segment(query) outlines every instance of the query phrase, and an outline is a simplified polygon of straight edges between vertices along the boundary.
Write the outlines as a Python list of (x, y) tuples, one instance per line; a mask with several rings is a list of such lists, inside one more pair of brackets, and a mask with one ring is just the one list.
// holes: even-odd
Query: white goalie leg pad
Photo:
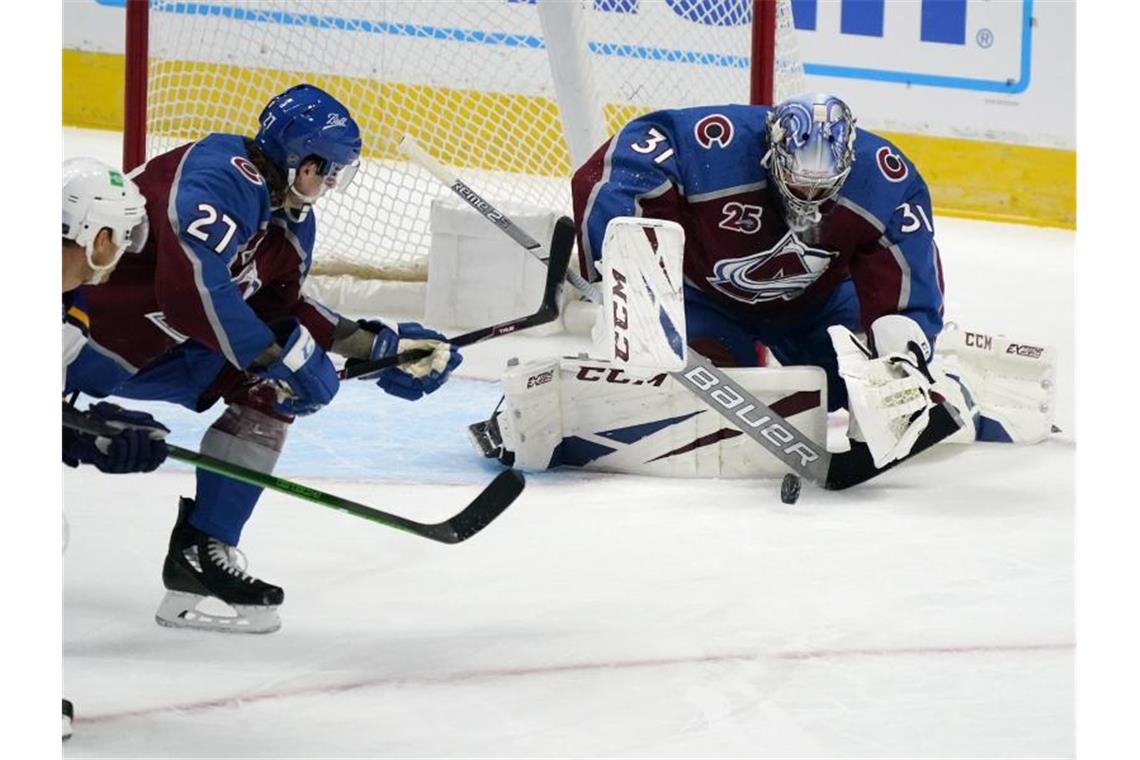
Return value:
[(968, 405), (976, 410), (974, 431), (977, 440), (1035, 444), (1052, 434), (1055, 415), (1055, 351), (1052, 347), (1012, 340), (1004, 336), (960, 330), (951, 325), (939, 335), (933, 368), (960, 388)]
[[(552, 466), (572, 466), (586, 469), (669, 477), (778, 477), (789, 471), (781, 461), (718, 414), (664, 372), (644, 376), (604, 360), (581, 358), (538, 361), (510, 368), (503, 377), (504, 401), (498, 421), (503, 447), (515, 455), (514, 465), (523, 469), (546, 469)], [(818, 443), (826, 444), (826, 374), (817, 367), (745, 368), (727, 370), (730, 376)]]
[(675, 222), (635, 217), (615, 217), (607, 225), (599, 267), (603, 277), (603, 304), (604, 326), (595, 333), (595, 351), (597, 355), (627, 366), (631, 373), (654, 374), (660, 371), (678, 371), (686, 365), (687, 355), (682, 262), (684, 246), (684, 229)]
[(502, 378), (504, 397), (502, 412), (498, 415), (498, 425), (504, 450), (514, 453), (514, 466), (524, 470), (543, 470), (549, 468), (562, 440), (561, 407), (559, 389), (561, 377), (559, 359), (551, 358), (508, 367)]

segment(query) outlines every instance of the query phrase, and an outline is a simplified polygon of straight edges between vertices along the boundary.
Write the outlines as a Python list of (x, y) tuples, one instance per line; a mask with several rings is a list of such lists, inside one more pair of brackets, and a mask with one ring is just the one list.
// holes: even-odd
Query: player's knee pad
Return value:
[(964, 419), (973, 418), (974, 425), (952, 437), (950, 442), (967, 442), (971, 440), (1022, 443), (1036, 443), (1048, 437), (1052, 431), (1055, 414), (1055, 353), (1053, 348), (1014, 341), (1004, 337), (960, 330), (952, 326), (942, 332), (938, 339), (932, 370), (939, 381), (934, 387), (961, 411)]
[(201, 450), (203, 454), (234, 463), (261, 472), (271, 473), (284, 445), (289, 424), (278, 416), (270, 415), (246, 405), (231, 404), (206, 432), (202, 441)]
[[(760, 445), (742, 433), (665, 373), (636, 376), (602, 359), (545, 359), (509, 367), (502, 378), (504, 400), (495, 418), (471, 427), (485, 435), (479, 447), (486, 454), (509, 458), (521, 469), (539, 470), (560, 466), (673, 477), (775, 477), (787, 469)], [(731, 376), (818, 443), (826, 442), (825, 374), (817, 368), (801, 367), (781, 369), (752, 368), (729, 370)]]

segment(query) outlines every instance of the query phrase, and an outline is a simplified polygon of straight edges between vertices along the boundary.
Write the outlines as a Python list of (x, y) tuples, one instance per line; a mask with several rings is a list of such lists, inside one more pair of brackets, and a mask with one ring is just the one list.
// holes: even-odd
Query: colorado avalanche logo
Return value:
[(706, 280), (717, 289), (735, 300), (750, 304), (779, 300), (789, 301), (797, 297), (827, 269), (837, 254), (805, 245), (790, 231), (770, 249), (739, 258), (722, 260), (715, 264), (712, 276)]
[(254, 164), (247, 158), (240, 156), (233, 156), (230, 160), (231, 164), (237, 169), (242, 176), (250, 182), (259, 186), (264, 184), (263, 178)]
[(732, 122), (724, 115), (716, 113), (701, 118), (694, 127), (694, 135), (699, 144), (706, 149), (710, 148), (714, 144), (722, 148), (728, 147), (732, 140), (734, 132)]
[(884, 177), (890, 181), (895, 183), (903, 181), (908, 175), (908, 169), (905, 163), (900, 156), (892, 151), (889, 147), (883, 146), (878, 149), (875, 155), (877, 163)]

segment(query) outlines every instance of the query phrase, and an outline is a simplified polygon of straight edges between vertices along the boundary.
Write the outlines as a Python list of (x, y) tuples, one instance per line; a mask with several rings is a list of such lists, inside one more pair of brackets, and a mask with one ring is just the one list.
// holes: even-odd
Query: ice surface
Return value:
[[(194, 490), (190, 470), (170, 465), (151, 475), (107, 478), (88, 468), (64, 472), (71, 543), (65, 559), (64, 692), (76, 705), (75, 737), (64, 747), (67, 757), (615, 756), (1064, 757), (1074, 754), (1073, 467), (1073, 235), (1065, 232), (939, 218), (937, 222), (948, 290), (947, 317), (965, 326), (1059, 348), (1059, 436), (1039, 446), (942, 447), (851, 492), (829, 493), (808, 486), (794, 507), (779, 503), (779, 481), (692, 481), (574, 473), (533, 474), (521, 499), (480, 535), (459, 546), (439, 545), (282, 495), (266, 493), (242, 539), (252, 572), (286, 588), (282, 631), (268, 636), (215, 635), (158, 628), (152, 617), (162, 593), (160, 569), (178, 495)], [(472, 347), (455, 381), (416, 405), (394, 399), (365, 383), (348, 384), (330, 408), (295, 425), (278, 473), (421, 521), (442, 518), (465, 504), (496, 471), (469, 449), (463, 427), (487, 416), (499, 397), (494, 379), (508, 356), (573, 353), (583, 340), (510, 337)], [(171, 440), (192, 447), (214, 415), (149, 404), (176, 432)], [(116, 159), (114, 137), (68, 130), (66, 151)]]

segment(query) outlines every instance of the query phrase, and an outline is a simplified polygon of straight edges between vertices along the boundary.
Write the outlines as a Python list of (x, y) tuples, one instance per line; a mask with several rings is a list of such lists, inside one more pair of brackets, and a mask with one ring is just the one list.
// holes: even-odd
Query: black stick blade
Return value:
[(492, 480), (476, 498), (461, 512), (445, 522), (432, 526), (433, 538), (448, 543), (459, 543), (478, 533), (493, 521), (508, 507), (515, 501), (525, 488), (525, 479), (522, 473), (513, 469), (507, 469)]
[(566, 275), (574, 245), (576, 232), (574, 222), (570, 217), (562, 216), (556, 222), (549, 249), (550, 255), (547, 263), (548, 269), (542, 305), (543, 310), (553, 310), (556, 317), (558, 313), (559, 297)]
[(932, 408), (926, 429), (921, 433), (909, 454), (880, 468), (875, 466), (869, 449), (865, 443), (852, 441), (850, 451), (833, 454), (824, 487), (829, 490), (842, 490), (862, 483), (892, 468), (898, 464), (909, 459), (955, 433), (963, 424), (959, 416), (944, 403), (939, 403)]

